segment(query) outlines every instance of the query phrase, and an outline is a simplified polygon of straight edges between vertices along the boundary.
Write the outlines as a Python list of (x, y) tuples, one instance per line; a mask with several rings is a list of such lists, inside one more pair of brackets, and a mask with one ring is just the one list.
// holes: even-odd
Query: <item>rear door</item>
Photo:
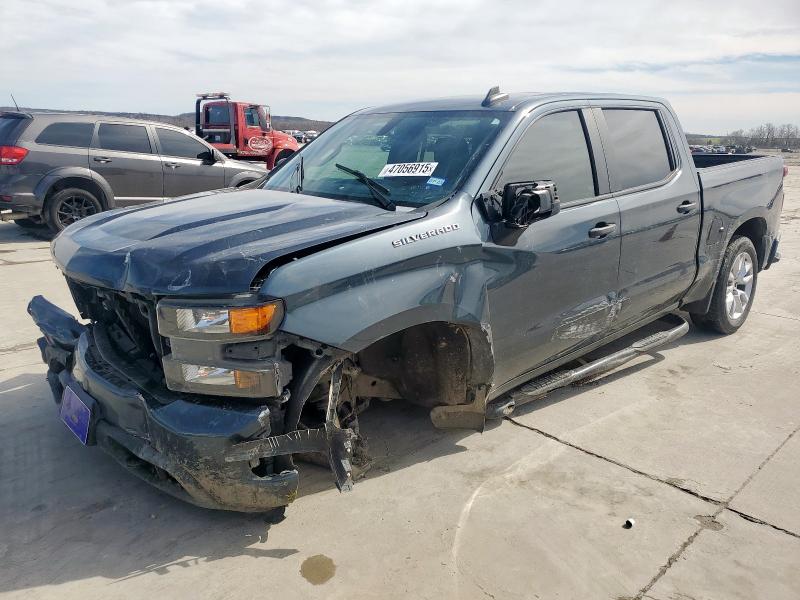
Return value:
[(624, 103), (608, 101), (595, 103), (599, 108), (594, 109), (603, 140), (611, 189), (620, 206), (622, 242), (620, 269), (620, 296), (621, 306), (618, 326), (623, 327), (662, 311), (677, 301), (691, 284), (696, 272), (696, 253), (701, 219), (699, 188), (690, 165), (685, 164), (692, 158), (681, 156), (676, 140), (681, 131), (664, 106), (656, 103)]
[(170, 198), (203, 191), (218, 189), (225, 186), (224, 162), (220, 160), (211, 163), (208, 159), (213, 150), (191, 134), (171, 129), (154, 126), (159, 148), (163, 163), (164, 179), (164, 196)]
[(110, 184), (118, 207), (150, 201), (163, 197), (163, 177), (161, 159), (156, 152), (148, 131), (146, 125), (108, 122), (100, 122), (89, 153), (89, 166)]
[(496, 357), (496, 382), (504, 383), (540, 365), (603, 337), (613, 325), (617, 309), (618, 269), (620, 256), (619, 213), (616, 201), (609, 196), (605, 165), (596, 128), (590, 111), (577, 108), (530, 117), (533, 122), (517, 142), (490, 188), (500, 192), (506, 183), (554, 180), (562, 206), (559, 213), (536, 222), (524, 229), (516, 240), (492, 241), (485, 250), (493, 259), (487, 268), (496, 271), (488, 286), (492, 331)]

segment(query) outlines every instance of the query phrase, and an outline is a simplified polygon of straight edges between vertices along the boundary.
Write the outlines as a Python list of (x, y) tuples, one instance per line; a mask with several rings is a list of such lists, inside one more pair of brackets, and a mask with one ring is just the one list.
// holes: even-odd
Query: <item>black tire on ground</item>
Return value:
[(758, 259), (754, 245), (748, 237), (735, 236), (729, 244), (724, 254), (720, 270), (718, 274), (709, 311), (704, 314), (691, 313), (692, 320), (698, 326), (724, 334), (733, 334), (743, 325), (750, 311), (756, 293), (758, 272)]
[(69, 225), (85, 217), (103, 211), (102, 205), (96, 196), (85, 190), (78, 188), (67, 188), (56, 193), (49, 198), (46, 204), (45, 214), (45, 221), (50, 229), (55, 232), (59, 232)]
[(12, 220), (15, 224), (26, 229), (37, 229), (41, 228), (45, 226), (44, 222), (39, 220), (35, 220), (31, 218), (23, 218)]

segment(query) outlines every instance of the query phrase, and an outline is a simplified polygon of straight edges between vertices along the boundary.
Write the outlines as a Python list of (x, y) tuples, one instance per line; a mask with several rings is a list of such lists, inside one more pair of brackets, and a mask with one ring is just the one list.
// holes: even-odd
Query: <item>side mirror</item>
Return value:
[(505, 185), (502, 196), (501, 214), (502, 220), (506, 227), (518, 229), (525, 228), (535, 221), (558, 213), (560, 208), (556, 187), (553, 181), (546, 180), (535, 182), (510, 183)]
[(215, 164), (218, 160), (218, 158), (214, 150), (208, 150), (204, 152), (201, 152), (198, 156), (199, 159), (201, 159), (204, 165), (211, 165)]

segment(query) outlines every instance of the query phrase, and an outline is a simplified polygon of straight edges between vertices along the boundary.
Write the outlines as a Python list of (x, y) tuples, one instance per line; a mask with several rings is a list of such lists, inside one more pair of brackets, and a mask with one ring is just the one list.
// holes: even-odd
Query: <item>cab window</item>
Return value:
[(656, 111), (639, 109), (602, 109), (608, 130), (610, 150), (608, 154), (612, 187), (612, 191), (617, 191), (658, 182), (666, 178), (672, 170), (666, 139)]
[(500, 189), (508, 183), (514, 183), (544, 180), (553, 180), (556, 186), (559, 198), (562, 203), (594, 197), (597, 193), (592, 160), (582, 117), (579, 111), (573, 110), (547, 115), (539, 119), (527, 129), (509, 157), (502, 170), (497, 188)]

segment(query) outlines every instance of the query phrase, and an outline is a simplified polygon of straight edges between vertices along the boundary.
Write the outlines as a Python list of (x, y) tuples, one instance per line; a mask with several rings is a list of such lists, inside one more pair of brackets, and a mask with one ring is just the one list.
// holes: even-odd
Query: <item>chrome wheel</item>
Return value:
[(57, 208), (57, 213), (58, 219), (62, 226), (65, 227), (87, 216), (97, 213), (97, 208), (91, 200), (82, 196), (75, 195), (63, 198)]
[(753, 288), (754, 276), (753, 260), (748, 252), (740, 252), (733, 260), (728, 276), (726, 294), (726, 309), (728, 318), (732, 321), (738, 320), (745, 312), (750, 302)]

